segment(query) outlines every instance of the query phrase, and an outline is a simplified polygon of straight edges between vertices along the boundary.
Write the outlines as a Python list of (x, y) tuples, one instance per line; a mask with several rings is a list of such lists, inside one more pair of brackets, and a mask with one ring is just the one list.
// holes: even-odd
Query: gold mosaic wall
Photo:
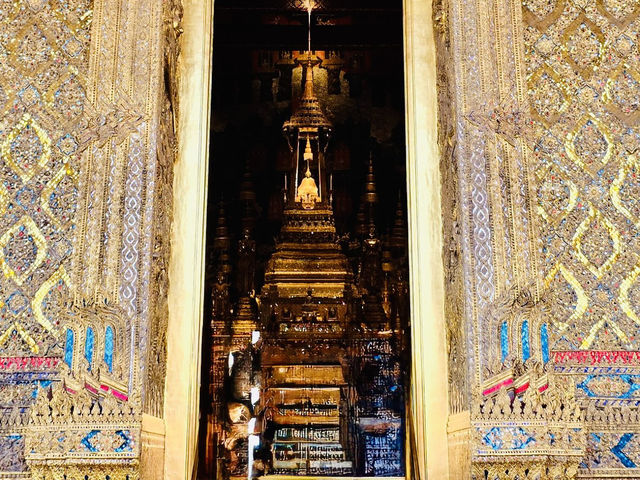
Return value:
[(65, 473), (100, 478), (138, 478), (142, 412), (162, 416), (164, 386), (168, 236), (170, 224), (172, 170), (175, 154), (173, 115), (175, 84), (162, 82), (164, 70), (175, 70), (181, 10), (180, 3), (149, 0), (0, 0), (0, 479), (33, 475), (38, 478), (61, 478)]
[[(640, 1), (630, 0), (450, 0), (435, 23), (452, 60), (442, 84), (452, 94), (453, 106), (443, 112), (454, 118), (455, 135), (440, 139), (446, 167), (457, 172), (459, 212), (460, 239), (451, 236), (449, 252), (463, 251), (459, 276), (463, 292), (462, 332), (449, 338), (450, 349), (465, 341), (469, 368), (473, 476), (480, 478), (532, 478), (538, 473), (566, 478), (637, 478), (640, 473), (640, 427), (637, 414), (640, 389), (639, 329), (640, 325), (640, 217), (638, 165), (640, 92), (638, 36)], [(456, 331), (455, 293), (448, 293), (450, 331)], [(453, 394), (465, 380), (452, 378)], [(546, 432), (562, 427), (550, 442)], [(441, 113), (441, 126), (453, 123)], [(530, 423), (532, 417), (543, 423), (537, 426)]]
[(39, 389), (48, 386), (59, 368), (64, 346), (60, 314), (69, 295), (74, 214), (76, 210), (80, 161), (80, 134), (86, 106), (85, 79), (88, 63), (93, 1), (72, 1), (0, 2), (0, 357), (0, 406), (5, 421), (0, 423), (0, 472), (24, 470), (24, 427), (6, 425), (6, 417), (31, 403)]
[(551, 294), (547, 316), (554, 332), (548, 337), (553, 372), (571, 378), (577, 398), (587, 410), (587, 439), (585, 459), (580, 467), (583, 475), (609, 475), (622, 478), (640, 474), (640, 442), (638, 422), (612, 418), (603, 428), (589, 412), (614, 405), (633, 416), (640, 396), (639, 342), (640, 324), (640, 285), (636, 280), (640, 271), (640, 182), (637, 156), (640, 145), (639, 112), (640, 87), (638, 37), (640, 2), (633, 0), (523, 0), (525, 61), (531, 120), (529, 138), (537, 184), (535, 207), (541, 218), (540, 236), (542, 240), (544, 286)]
[(536, 208), (542, 219), (545, 283), (558, 294), (552, 315), (556, 335), (552, 347), (557, 350), (638, 350), (640, 327), (640, 284), (635, 283), (639, 272), (640, 183), (637, 156), (640, 143), (639, 114), (640, 75), (638, 71), (638, 19), (640, 3), (633, 0), (555, 1), (523, 0), (528, 91), (531, 110), (535, 168), (539, 186), (536, 198)]
[(87, 70), (92, 9), (92, 1), (64, 2), (21, 2), (8, 1), (0, 3), (0, 53), (2, 60), (0, 64), (0, 206), (1, 221), (0, 250), (2, 318), (0, 326), (0, 355), (5, 358), (26, 357), (53, 358), (62, 354), (58, 339), (61, 302), (68, 290), (74, 216), (76, 207), (80, 158), (79, 138), (86, 101), (83, 73)]

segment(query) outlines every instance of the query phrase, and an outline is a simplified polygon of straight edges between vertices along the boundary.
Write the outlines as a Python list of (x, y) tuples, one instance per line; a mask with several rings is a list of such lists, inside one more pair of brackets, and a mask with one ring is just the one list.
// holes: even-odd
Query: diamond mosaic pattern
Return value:
[[(61, 9), (68, 9), (71, 3), (58, 0), (0, 1), (0, 358), (24, 358), (45, 357), (61, 356), (64, 343), (57, 328), (68, 293), (69, 281), (65, 266), (69, 265), (71, 251), (72, 221), (76, 200), (79, 151), (75, 137), (84, 108), (85, 95), (77, 71), (88, 71), (87, 56), (91, 14), (81, 18), (72, 11), (61, 13)], [(24, 407), (34, 400), (31, 392), (37, 391), (38, 379), (50, 374), (37, 367), (0, 379), (0, 411), (15, 402)], [(20, 472), (26, 469), (22, 455), (10, 455), (0, 469)], [(89, 3), (81, 6), (84, 12), (91, 11)], [(5, 427), (0, 427), (1, 439)]]
[(599, 13), (606, 17), (611, 23), (622, 29), (624, 29), (640, 15), (640, 2), (637, 0), (598, 0), (596, 2)]
[[(589, 454), (583, 463), (581, 467), (587, 471), (593, 471), (600, 468), (617, 469), (635, 469), (640, 463), (640, 445), (638, 433), (625, 432), (621, 433), (605, 431), (592, 432), (589, 436)], [(613, 475), (609, 474), (607, 478), (616, 478), (615, 472)]]
[(53, 50), (46, 36), (43, 31), (37, 23), (33, 22), (28, 24), (18, 33), (9, 48), (13, 65), (25, 75), (32, 76), (36, 75), (46, 68), (53, 57)]
[(608, 82), (603, 97), (607, 104), (607, 108), (619, 117), (622, 121), (635, 122), (640, 116), (640, 98), (637, 93), (640, 92), (640, 75), (637, 71), (626, 64), (622, 64), (612, 75)]
[(551, 70), (548, 66), (544, 65), (534, 73), (529, 80), (532, 89), (529, 93), (531, 98), (532, 110), (532, 116), (541, 122), (547, 125), (554, 123), (562, 112), (566, 109), (569, 103), (568, 98), (568, 93), (563, 90), (562, 84), (556, 73)]
[(603, 397), (617, 399), (622, 399), (637, 398), (640, 388), (640, 376), (636, 375), (588, 375), (584, 380), (577, 384), (577, 388), (589, 397)]
[(592, 272), (595, 277), (600, 278), (610, 268), (620, 255), (622, 249), (619, 232), (613, 224), (596, 209), (590, 205), (588, 217), (579, 225), (573, 240), (576, 254), (580, 261)]
[(83, 112), (85, 100), (85, 92), (76, 75), (69, 73), (60, 83), (54, 84), (47, 94), (46, 99), (52, 111), (60, 116), (62, 121), (76, 120)]
[(619, 441), (611, 450), (611, 451), (625, 467), (630, 468), (635, 468), (636, 466), (635, 462), (625, 453), (625, 449), (634, 435), (633, 433), (626, 433), (622, 435)]
[(5, 140), (0, 146), (0, 151), (2, 158), (6, 165), (10, 168), (26, 183), (33, 177), (39, 167), (43, 167), (49, 159), (51, 151), (50, 146), (51, 141), (46, 133), (32, 118), (29, 114), (25, 114), (21, 120), (7, 136)]
[(563, 36), (564, 50), (566, 54), (565, 59), (568, 63), (586, 79), (590, 78), (594, 71), (598, 66), (604, 54), (604, 36), (598, 26), (581, 13), (566, 30)]
[(567, 175), (560, 170), (556, 165), (548, 165), (538, 174), (541, 179), (539, 184), (537, 193), (539, 201), (538, 208), (538, 213), (548, 222), (555, 224), (561, 222), (576, 206), (578, 194), (578, 190), (572, 182), (566, 179)]
[(22, 285), (27, 278), (41, 265), (46, 256), (46, 242), (42, 234), (33, 220), (29, 216), (24, 216), (19, 222), (15, 224), (0, 237), (0, 266), (6, 278), (12, 279), (18, 285)]
[(532, 445), (535, 444), (536, 440), (532, 434), (521, 427), (491, 427), (482, 437), (482, 441), (493, 450), (500, 450), (504, 449), (513, 450), (523, 450)]
[(0, 292), (5, 299), (0, 320), (0, 356), (32, 355), (36, 350), (51, 355), (62, 354), (55, 323), (59, 320), (62, 297), (70, 286), (67, 271), (71, 250), (72, 225), (77, 193), (77, 171), (79, 147), (75, 136), (78, 122), (84, 111), (85, 93), (78, 71), (87, 71), (88, 42), (91, 20), (91, 2), (67, 2), (40, 0), (17, 2), (0, 0)]
[(538, 179), (537, 208), (541, 221), (546, 284), (557, 296), (550, 313), (554, 320), (550, 340), (551, 349), (592, 349), (613, 350), (640, 349), (640, 294), (638, 257), (630, 253), (640, 251), (640, 185), (637, 156), (640, 149), (640, 131), (636, 128), (640, 114), (640, 79), (637, 50), (640, 3), (636, 0), (522, 0), (523, 16), (526, 26), (524, 35), (531, 110), (535, 168)]
[(568, 135), (566, 145), (566, 152), (570, 159), (578, 165), (593, 175), (598, 174), (603, 166), (609, 161), (613, 152), (613, 145), (611, 138), (607, 129), (597, 118), (590, 114), (588, 114), (581, 119), (572, 132)]
[(565, 5), (565, 0), (523, 0), (524, 16), (527, 22), (531, 24), (536, 25), (540, 28), (543, 29), (557, 20), (563, 12)]

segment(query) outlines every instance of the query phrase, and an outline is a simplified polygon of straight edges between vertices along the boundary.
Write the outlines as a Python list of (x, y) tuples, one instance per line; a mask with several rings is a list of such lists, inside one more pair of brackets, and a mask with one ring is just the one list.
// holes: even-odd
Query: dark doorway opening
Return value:
[[(314, 0), (310, 16), (307, 1), (219, 0), (215, 3), (210, 161), (201, 410), (199, 478), (245, 478), (273, 474), (286, 475), (391, 477), (404, 475), (404, 432), (409, 370), (409, 298), (405, 201), (406, 195), (402, 18), (402, 1)], [(309, 17), (311, 25), (311, 49), (307, 48)]]

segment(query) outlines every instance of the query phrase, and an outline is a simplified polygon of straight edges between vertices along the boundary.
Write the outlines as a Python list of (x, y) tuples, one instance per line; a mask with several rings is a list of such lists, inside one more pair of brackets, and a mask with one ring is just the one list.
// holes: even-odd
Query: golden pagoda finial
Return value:
[(231, 266), (229, 253), (231, 241), (227, 224), (227, 219), (223, 200), (221, 197), (219, 204), (219, 209), (217, 225), (213, 245), (218, 257), (217, 261), (219, 274), (220, 273), (227, 275), (231, 272)]
[(310, 99), (315, 98), (314, 88), (313, 81), (313, 66), (311, 60), (311, 56), (310, 58), (311, 53), (309, 51), (309, 57), (307, 62), (305, 80), (305, 85), (303, 95), (303, 99)]
[(313, 86), (311, 52), (311, 14), (313, 7), (313, 3), (309, 0), (307, 1), (308, 23), (308, 37), (307, 64), (305, 80), (305, 86), (303, 94), (303, 98), (314, 98)]
[(363, 202), (365, 205), (368, 233), (369, 237), (373, 238), (376, 236), (375, 219), (375, 207), (378, 202), (378, 196), (377, 194), (372, 154), (370, 154), (368, 169), (365, 182), (365, 190), (363, 196)]
[(399, 191), (394, 223), (392, 227), (390, 243), (394, 249), (402, 249), (406, 248), (407, 228), (403, 204), (403, 195), (402, 191)]
[(307, 138), (306, 145), (304, 154), (303, 158), (307, 163), (307, 171), (309, 171), (309, 166), (310, 162), (313, 158), (313, 154), (311, 149), (310, 140), (308, 136)]
[(318, 192), (318, 188), (311, 174), (310, 167), (310, 163), (313, 159), (313, 153), (311, 149), (310, 139), (307, 136), (305, 151), (303, 157), (307, 163), (307, 167), (304, 178), (302, 180), (298, 188), (298, 194), (296, 197), (296, 202), (301, 202), (304, 209), (314, 209), (315, 203), (321, 200)]
[(373, 161), (372, 155), (370, 155), (367, 174), (366, 177), (364, 198), (365, 202), (370, 203), (377, 203), (378, 199), (376, 191), (376, 186), (374, 170)]

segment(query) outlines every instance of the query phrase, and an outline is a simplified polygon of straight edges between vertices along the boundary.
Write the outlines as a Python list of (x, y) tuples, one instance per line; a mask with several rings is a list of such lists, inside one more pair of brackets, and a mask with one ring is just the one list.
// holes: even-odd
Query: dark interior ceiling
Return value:
[[(305, 4), (303, 0), (277, 1), (232, 0), (217, 0), (215, 7), (214, 41), (226, 46), (242, 48), (255, 47), (266, 49), (276, 49), (280, 48), (306, 50), (307, 26), (307, 11), (301, 6)], [(340, 1), (332, 0), (316, 0), (312, 17), (312, 49), (326, 50), (380, 47), (399, 47), (402, 37), (402, 1), (358, 0)]]

